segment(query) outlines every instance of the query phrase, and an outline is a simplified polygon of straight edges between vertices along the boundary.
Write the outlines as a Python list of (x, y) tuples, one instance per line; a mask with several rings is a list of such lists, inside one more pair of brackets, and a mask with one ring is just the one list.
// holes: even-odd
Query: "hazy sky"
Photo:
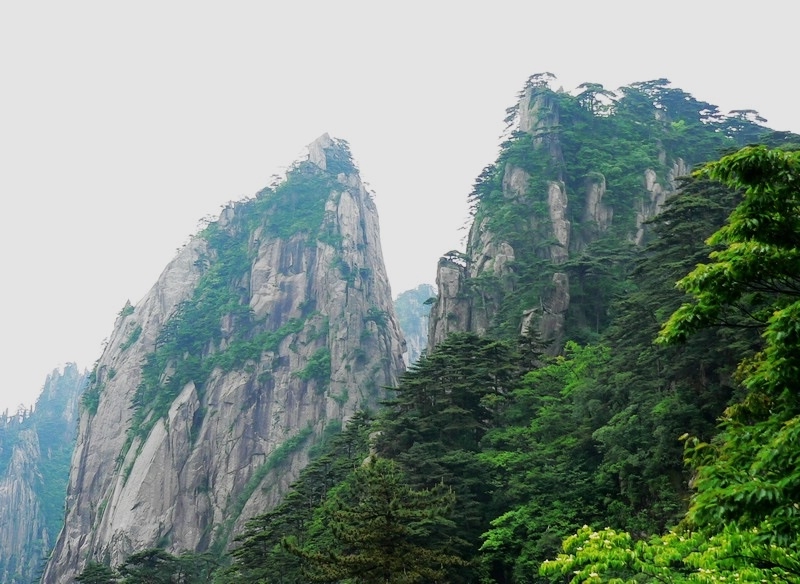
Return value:
[(0, 2), (0, 187), (2, 211), (0, 250), (2, 345), (0, 349), (0, 411), (34, 403), (48, 373), (65, 361), (91, 368), (125, 301), (138, 302), (204, 217), (216, 216), (223, 204), (253, 194), (304, 153), (305, 146), (324, 132), (348, 141), (363, 176), (377, 197), (386, 265), (394, 294), (433, 280), (438, 256), (463, 244), (467, 215), (466, 199), (476, 175), (495, 158), (505, 115), (529, 75), (549, 70), (568, 91), (585, 81), (602, 83), (608, 89), (660, 77), (723, 110), (756, 108), (774, 129), (800, 131), (796, 61), (796, 8), (788, 1), (567, 1), (347, 1), (173, 2), (43, 1)]

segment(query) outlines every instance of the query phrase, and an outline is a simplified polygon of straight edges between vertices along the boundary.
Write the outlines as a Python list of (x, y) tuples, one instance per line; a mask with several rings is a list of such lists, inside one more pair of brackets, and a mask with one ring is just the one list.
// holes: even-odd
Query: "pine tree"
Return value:
[(96, 562), (89, 562), (79, 575), (76, 577), (76, 581), (82, 584), (117, 584), (118, 580), (118, 574), (112, 568), (105, 564)]
[(288, 550), (305, 560), (305, 574), (311, 582), (332, 582), (346, 580), (361, 584), (400, 584), (449, 582), (447, 568), (464, 564), (463, 560), (449, 552), (447, 539), (441, 529), (452, 524), (449, 516), (454, 500), (453, 492), (441, 485), (432, 489), (416, 490), (408, 486), (399, 467), (391, 461), (383, 458), (372, 458), (334, 489), (316, 514), (316, 524), (304, 546), (292, 537), (284, 542)]
[(223, 582), (255, 581), (273, 584), (298, 584), (305, 581), (303, 570), (304, 561), (302, 557), (289, 553), (281, 543), (284, 538), (291, 537), (301, 544), (305, 541), (316, 510), (323, 502), (331, 489), (342, 481), (368, 455), (368, 444), (372, 418), (367, 412), (359, 412), (349, 422), (345, 429), (332, 437), (319, 448), (320, 452), (302, 472), (282, 501), (277, 507), (248, 521), (244, 532), (236, 538), (234, 547), (231, 552), (232, 564), (218, 574), (218, 581)]
[(379, 453), (396, 461), (408, 475), (411, 486), (418, 489), (432, 488), (441, 482), (453, 489), (456, 497), (453, 515), (452, 544), (458, 546), (455, 552), (464, 557), (473, 557), (480, 544), (480, 536), (489, 526), (492, 484), (487, 480), (489, 467), (480, 456), (484, 436), (495, 423), (496, 416), (504, 407), (507, 394), (515, 385), (521, 373), (519, 357), (511, 344), (467, 333), (452, 334), (404, 375), (378, 421), (380, 432), (376, 446)]

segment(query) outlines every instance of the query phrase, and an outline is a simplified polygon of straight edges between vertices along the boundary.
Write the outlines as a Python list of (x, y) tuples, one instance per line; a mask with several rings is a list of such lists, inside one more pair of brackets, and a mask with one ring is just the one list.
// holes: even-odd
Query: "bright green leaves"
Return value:
[(774, 417), (764, 421), (748, 425), (728, 420), (723, 427), (722, 439), (711, 445), (693, 441), (687, 446), (687, 457), (697, 468), (696, 482), (698, 490), (687, 517), (693, 524), (719, 530), (732, 522), (744, 529), (758, 530), (758, 540), (767, 545), (796, 547), (800, 525), (800, 509), (797, 504), (800, 497), (800, 418), (795, 417), (783, 423)]
[(573, 584), (584, 582), (626, 582), (631, 580), (637, 571), (638, 560), (631, 536), (625, 532), (618, 532), (609, 528), (596, 532), (584, 525), (576, 534), (565, 539), (562, 546), (564, 551), (554, 560), (544, 562), (540, 569), (541, 575), (548, 576), (560, 575)]
[(731, 214), (727, 224), (709, 238), (708, 244), (720, 247), (709, 255), (709, 263), (700, 265), (677, 283), (693, 300), (677, 309), (662, 328), (657, 342), (664, 344), (683, 341), (710, 326), (749, 326), (761, 329), (762, 348), (740, 362), (737, 376), (748, 392), (743, 401), (728, 408), (718, 434), (710, 444), (690, 437), (686, 449), (687, 462), (696, 470), (693, 482), (696, 491), (683, 525), (694, 533), (671, 532), (648, 542), (633, 542), (628, 535), (606, 530), (597, 533), (587, 528), (565, 541), (564, 554), (542, 566), (542, 574), (569, 576), (572, 582), (620, 582), (643, 578), (674, 582), (744, 582), (799, 581), (800, 509), (800, 403), (799, 396), (800, 362), (800, 153), (750, 146), (701, 169), (697, 174), (721, 181), (728, 186), (744, 190), (744, 199)]
[(727, 224), (709, 238), (710, 245), (723, 246), (709, 255), (709, 263), (700, 265), (678, 282), (678, 286), (692, 297), (693, 301), (682, 305), (663, 326), (658, 339), (662, 343), (681, 341), (702, 328), (714, 325), (763, 326), (764, 350), (742, 366), (739, 371), (744, 384), (753, 393), (783, 399), (788, 388), (796, 385), (800, 372), (800, 329), (797, 324), (800, 313), (800, 153), (754, 145), (706, 166), (697, 173), (744, 190), (744, 199), (731, 214)]
[(299, 232), (306, 232), (314, 236), (318, 234), (323, 222), (326, 202), (336, 184), (334, 176), (321, 170), (313, 163), (305, 162), (299, 164), (288, 173), (285, 181), (279, 185), (269, 195), (267, 190), (263, 191), (260, 198), (256, 200), (257, 209), (262, 215), (265, 227), (270, 234), (283, 238), (288, 238)]
[(607, 528), (597, 531), (585, 526), (563, 543), (563, 551), (556, 559), (544, 562), (540, 569), (541, 576), (560, 577), (569, 584), (606, 582), (613, 584), (644, 582), (711, 584), (726, 584), (732, 582), (744, 582), (760, 584), (772, 582), (796, 582), (800, 573), (800, 563), (796, 555), (778, 547), (764, 547), (759, 542), (760, 531), (756, 529), (743, 530), (734, 525), (729, 525), (710, 538), (702, 533), (678, 529), (648, 540), (636, 541), (627, 533)]

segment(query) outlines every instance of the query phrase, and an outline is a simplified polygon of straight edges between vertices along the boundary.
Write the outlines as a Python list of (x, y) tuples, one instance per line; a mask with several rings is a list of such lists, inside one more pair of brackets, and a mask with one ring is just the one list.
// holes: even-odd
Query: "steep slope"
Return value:
[(427, 346), (428, 327), (430, 308), (430, 299), (435, 296), (436, 290), (429, 284), (421, 284), (415, 288), (401, 293), (395, 298), (394, 304), (400, 326), (407, 345), (407, 364), (413, 364), (418, 360)]
[(576, 95), (551, 89), (552, 74), (535, 74), (527, 82), (516, 105), (508, 110), (509, 135), (495, 164), (487, 166), (477, 180), (471, 198), (474, 215), (465, 252), (451, 251), (440, 259), (437, 275), (438, 298), (431, 311), (429, 349), (442, 341), (451, 332), (467, 331), (512, 337), (530, 329), (559, 349), (567, 338), (590, 343), (609, 324), (608, 303), (618, 291), (634, 252), (647, 238), (647, 222), (659, 212), (668, 196), (676, 191), (678, 178), (688, 173), (693, 165), (716, 158), (722, 149), (746, 142), (765, 130), (756, 113), (751, 110), (722, 115), (715, 106), (697, 100), (663, 79), (639, 83), (611, 92), (594, 83), (582, 83)]
[(61, 370), (54, 370), (47, 378), (34, 411), (0, 419), (0, 582), (6, 584), (29, 583), (38, 577), (63, 521), (63, 504), (78, 416), (78, 403), (88, 377), (87, 372), (80, 372), (75, 364), (69, 364)]
[(346, 144), (324, 135), (309, 146), (309, 159), (295, 164), (284, 181), (258, 193), (255, 198), (225, 207), (220, 216), (178, 253), (140, 304), (124, 307), (94, 372), (83, 410), (69, 485), (66, 522), (44, 576), (44, 583), (69, 582), (90, 559), (116, 564), (134, 551), (158, 545), (170, 551), (222, 551), (247, 518), (274, 506), (308, 460), (308, 448), (326, 433), (338, 431), (358, 409), (377, 406), (385, 386), (394, 384), (403, 367), (404, 343), (396, 321), (382, 257), (376, 208), (358, 175)]

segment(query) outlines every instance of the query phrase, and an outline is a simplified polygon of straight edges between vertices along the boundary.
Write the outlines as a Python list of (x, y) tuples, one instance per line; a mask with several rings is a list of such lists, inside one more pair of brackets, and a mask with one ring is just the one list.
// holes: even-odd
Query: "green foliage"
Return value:
[(30, 419), (36, 432), (39, 446), (40, 456), (37, 462), (37, 481), (34, 485), (47, 532), (52, 537), (60, 531), (64, 520), (64, 508), (72, 456), (76, 438), (77, 417), (64, 414), (73, 411), (73, 405), (87, 384), (87, 375), (79, 371), (74, 363), (66, 366), (61, 374), (49, 379), (49, 391), (43, 392), (37, 400), (35, 409)]
[(82, 396), (81, 401), (81, 405), (90, 416), (94, 416), (97, 412), (99, 405), (100, 396), (103, 388), (100, 384), (95, 383), (89, 386)]
[[(486, 435), (482, 456), (491, 471), (487, 474), (494, 488), (493, 508), (498, 515), (483, 535), (482, 560), (497, 581), (524, 581), (543, 559), (555, 552), (562, 538), (584, 523), (596, 520), (601, 514), (603, 500), (613, 493), (607, 486), (596, 484), (593, 477), (602, 457), (592, 436), (594, 417), (603, 416), (601, 403), (585, 403), (591, 371), (603, 366), (609, 359), (607, 347), (583, 347), (570, 343), (566, 349), (566, 356), (557, 358), (526, 374), (521, 383), (510, 394), (497, 427)], [(591, 408), (585, 415), (580, 409)]]
[[(756, 345), (757, 337), (748, 329), (704, 331), (683, 348), (652, 345), (662, 319), (685, 299), (673, 283), (712, 250), (702, 242), (720, 226), (739, 200), (735, 192), (708, 181), (696, 180), (685, 183), (681, 194), (673, 198), (652, 225), (653, 238), (635, 262), (632, 277), (624, 278), (625, 269), (616, 272), (631, 256), (617, 264), (615, 247), (610, 239), (597, 240), (593, 249), (566, 263), (572, 279), (597, 278), (596, 297), (616, 287), (618, 297), (597, 303), (598, 309), (605, 304), (599, 338), (607, 347), (567, 344), (564, 357), (542, 364), (510, 393), (496, 427), (484, 439), (482, 456), (493, 468), (495, 518), (484, 535), (481, 557), (488, 571), (497, 582), (526, 581), (535, 576), (540, 561), (556, 554), (560, 540), (583, 524), (629, 529), (640, 537), (659, 532), (679, 520), (687, 507), (689, 472), (683, 468), (679, 436), (688, 433), (708, 439), (715, 433), (716, 420), (736, 392), (730, 379), (738, 361)], [(585, 301), (595, 301), (591, 293)]]
[(764, 147), (747, 147), (699, 171), (744, 190), (744, 197), (726, 224), (708, 240), (722, 248), (709, 254), (709, 263), (700, 265), (677, 284), (691, 295), (693, 302), (683, 304), (662, 327), (660, 342), (678, 342), (703, 326), (736, 324), (745, 319), (762, 332), (763, 348), (740, 363), (738, 375), (748, 395), (726, 411), (720, 434), (710, 445), (696, 439), (688, 441), (688, 458), (697, 469), (696, 493), (689, 516), (696, 524), (718, 528), (733, 521), (744, 529), (757, 529), (764, 544), (796, 547), (800, 518), (794, 503), (800, 491), (800, 475), (797, 471), (798, 422), (800, 415), (797, 381), (800, 376), (800, 260), (800, 186), (800, 151), (771, 150)]
[[(171, 404), (186, 384), (193, 381), (199, 391), (215, 364), (209, 357), (222, 338), (222, 318), (232, 318), (238, 325), (233, 329), (242, 337), (246, 337), (252, 326), (249, 305), (238, 284), (250, 268), (247, 250), (247, 233), (235, 230), (225, 231), (214, 223), (206, 229), (205, 234), (216, 257), (203, 274), (194, 291), (191, 300), (181, 303), (159, 333), (154, 352), (146, 356), (142, 371), (142, 381), (133, 399), (133, 418), (126, 451), (135, 436), (145, 437), (160, 418), (166, 414)], [(232, 357), (226, 358), (234, 363), (242, 346), (233, 344)]]
[(219, 367), (224, 371), (231, 371), (242, 366), (249, 361), (257, 361), (264, 352), (277, 350), (281, 342), (286, 338), (303, 330), (306, 325), (306, 320), (293, 318), (274, 330), (261, 332), (248, 339), (238, 339), (232, 342), (223, 352), (210, 355), (206, 360), (208, 369)]
[(389, 314), (385, 311), (372, 306), (368, 309), (367, 314), (364, 318), (364, 322), (373, 322), (381, 329), (385, 329), (388, 323)]
[[(342, 169), (351, 162), (348, 157), (338, 166), (334, 165), (325, 172), (311, 162), (303, 162), (295, 166), (286, 176), (286, 180), (273, 189), (265, 189), (260, 192), (255, 204), (255, 212), (263, 218), (264, 226), (269, 234), (283, 238), (288, 238), (300, 232), (307, 232), (312, 240), (319, 235), (323, 221), (326, 201), (331, 191), (335, 186), (335, 168)], [(343, 172), (350, 172), (346, 170), (339, 170)]]
[(581, 343), (599, 342), (601, 334), (611, 325), (613, 314), (609, 308), (628, 290), (627, 277), (633, 267), (637, 251), (631, 242), (621, 242), (613, 237), (602, 237), (590, 243), (580, 252), (564, 263), (562, 268), (569, 275), (570, 289), (570, 306), (566, 326), (570, 332), (571, 340)]
[(141, 334), (142, 330), (141, 325), (137, 324), (135, 328), (131, 332), (128, 337), (120, 346), (120, 350), (124, 351), (131, 347), (139, 338)]
[(634, 540), (630, 534), (606, 528), (597, 532), (586, 526), (564, 541), (562, 552), (557, 558), (544, 562), (540, 569), (541, 575), (573, 584), (607, 582), (616, 584), (642, 582), (668, 582), (676, 584), (723, 584), (727, 582), (748, 582), (756, 584), (767, 582), (796, 582), (800, 576), (800, 563), (795, 555), (776, 547), (766, 548), (758, 543), (758, 533), (731, 525), (713, 535), (679, 529), (645, 540)]
[(373, 458), (358, 467), (340, 484), (330, 491), (315, 515), (308, 539), (301, 545), (294, 537), (283, 541), (287, 549), (305, 561), (304, 572), (310, 582), (348, 581), (366, 584), (432, 582), (446, 581), (448, 567), (462, 565), (466, 562), (448, 550), (448, 537), (441, 531), (452, 523), (448, 518), (455, 496), (441, 485), (433, 489), (417, 490), (410, 488), (397, 465), (388, 459)]
[[(19, 407), (11, 416), (8, 411), (0, 413), (0, 480), (12, 490), (6, 492), (6, 499), (15, 492), (24, 493), (22, 504), (26, 509), (13, 509), (10, 516), (7, 512), (3, 528), (11, 539), (11, 546), (0, 551), (0, 573), (4, 582), (11, 584), (22, 584), (33, 581), (39, 573), (51, 550), (55, 536), (62, 529), (64, 518), (64, 505), (77, 424), (77, 405), (86, 386), (88, 374), (79, 371), (76, 364), (70, 362), (63, 369), (49, 375), (34, 408)], [(12, 458), (17, 464), (11, 465)], [(29, 524), (21, 525), (29, 519)]]
[(101, 563), (90, 561), (82, 571), (75, 579), (79, 584), (116, 584), (119, 580), (118, 574), (111, 567)]
[(293, 374), (304, 381), (315, 380), (320, 391), (323, 390), (329, 385), (331, 374), (331, 356), (329, 347), (322, 347), (315, 352), (309, 359), (305, 367), (300, 371)]
[[(540, 108), (541, 120), (532, 134), (515, 132), (476, 182), (470, 201), (476, 222), (515, 250), (509, 275), (471, 278), (465, 289), (474, 310), (495, 315), (487, 336), (453, 334), (405, 374), (374, 424), (366, 414), (349, 421), (344, 429), (330, 422), (312, 460), (279, 506), (249, 521), (231, 552), (232, 564), (215, 575), (218, 582), (526, 582), (557, 578), (575, 581), (650, 581), (797, 580), (799, 472), (796, 386), (800, 312), (794, 305), (800, 270), (795, 257), (798, 209), (795, 156), (752, 149), (738, 161), (712, 165), (689, 181), (649, 226), (643, 250), (630, 246), (646, 168), (666, 182), (678, 155), (692, 164), (716, 157), (719, 150), (762, 133), (757, 114), (746, 112), (727, 117), (661, 79), (632, 85), (613, 92), (588, 82), (576, 96), (550, 91), (547, 73), (525, 85)], [(304, 318), (268, 331), (249, 314), (244, 283), (249, 265), (249, 238), (257, 226), (280, 238), (304, 232), (300, 247), (316, 240), (338, 248), (342, 239), (323, 225), (325, 200), (313, 194), (338, 188), (332, 173), (350, 171), (349, 155), (328, 162), (328, 174), (309, 164), (293, 168), (285, 185), (265, 190), (251, 203), (257, 218), (205, 230), (210, 246), (197, 296), (177, 311), (145, 366), (146, 378), (137, 399), (139, 428), (145, 432), (189, 380), (200, 390), (215, 366), (227, 371), (256, 361), (302, 330), (309, 344), (329, 334), (308, 305)], [(544, 358), (545, 345), (534, 334), (518, 340), (522, 312), (546, 303), (556, 271), (569, 274), (571, 303), (565, 351), (558, 358)], [(554, 266), (547, 188), (556, 181), (570, 192), (571, 259)], [(226, 521), (213, 539), (219, 553), (252, 493), (296, 445), (288, 442), (258, 469), (238, 499), (230, 502)], [(604, 203), (614, 208), (614, 224), (606, 231), (583, 215), (587, 186), (605, 183)], [(295, 376), (325, 383), (330, 377), (330, 350), (321, 346)], [(531, 176), (525, 192), (510, 193), (504, 184), (510, 165)], [(709, 255), (723, 268), (711, 267), (676, 290), (673, 283)], [(339, 259), (331, 266), (349, 283), (370, 276)], [(704, 244), (743, 198), (728, 186), (748, 188), (740, 215)], [(662, 321), (675, 311), (663, 339), (684, 339), (684, 346), (652, 344)], [(466, 270), (474, 259), (455, 251), (446, 259)], [(386, 327), (387, 315), (374, 308), (364, 320)], [(223, 338), (222, 320), (235, 320), (234, 335)], [(707, 282), (717, 282), (716, 298), (702, 298)], [(761, 239), (740, 241), (748, 228)], [(698, 329), (723, 322), (737, 328)], [(749, 395), (739, 404), (739, 380)], [(721, 427), (716, 420), (732, 402)], [(332, 399), (344, 403), (348, 389)]]
[[(181, 304), (160, 332), (155, 351), (146, 357), (143, 369), (143, 379), (133, 399), (134, 416), (130, 434), (124, 450), (127, 451), (135, 435), (145, 437), (157, 421), (165, 415), (173, 401), (187, 383), (192, 382), (200, 392), (211, 372), (217, 367), (229, 371), (242, 366), (248, 361), (257, 361), (264, 352), (275, 350), (283, 339), (304, 329), (305, 320), (291, 319), (274, 330), (255, 331), (259, 327), (253, 321), (247, 298), (240, 285), (250, 268), (248, 241), (253, 214), (245, 214), (245, 224), (223, 229), (217, 224), (210, 225), (204, 233), (213, 252), (213, 257), (195, 289), (192, 299)], [(216, 349), (222, 339), (222, 322), (224, 318), (233, 319), (234, 337), (228, 338), (224, 352)], [(301, 178), (295, 178), (291, 185), (303, 184), (301, 190), (304, 196), (310, 197), (312, 188), (321, 188), (317, 181), (303, 183)], [(328, 190), (317, 191), (315, 196), (320, 199), (323, 210)], [(275, 197), (292, 196), (293, 191), (283, 191), (280, 186)], [(297, 230), (303, 227), (292, 224)], [(269, 199), (275, 204), (280, 200)]]
[(116, 569), (121, 579), (114, 580), (114, 570), (96, 563), (90, 563), (78, 578), (79, 582), (84, 575), (91, 579), (86, 581), (91, 584), (99, 584), (117, 582), (124, 584), (208, 584), (216, 567), (216, 561), (207, 553), (184, 552), (178, 556), (173, 555), (160, 548), (148, 548), (132, 554)]
[(800, 152), (790, 152), (758, 146), (746, 148), (705, 167), (701, 172), (712, 178), (745, 190), (744, 199), (731, 214), (728, 223), (709, 239), (709, 243), (721, 247), (709, 255), (710, 263), (698, 265), (691, 273), (677, 283), (679, 287), (692, 296), (693, 301), (682, 305), (664, 326), (660, 338), (662, 342), (682, 341), (696, 330), (713, 325), (739, 324), (744, 319), (764, 331), (765, 350), (746, 362), (741, 371), (751, 395), (750, 401), (757, 399), (776, 399), (794, 411), (795, 393), (788, 390), (800, 375), (800, 330), (795, 326), (800, 308), (800, 192), (796, 184), (800, 176)]
[[(216, 367), (228, 372), (250, 361), (257, 361), (265, 351), (275, 350), (282, 339), (303, 329), (305, 320), (291, 320), (272, 330), (265, 330), (265, 324), (253, 322), (245, 281), (249, 272), (254, 251), (250, 237), (260, 228), (272, 236), (286, 238), (304, 232), (312, 242), (317, 236), (329, 239), (337, 237), (323, 228), (326, 201), (337, 186), (336, 173), (354, 170), (346, 143), (339, 143), (326, 151), (330, 168), (326, 172), (310, 162), (299, 163), (289, 171), (284, 182), (261, 191), (254, 200), (243, 203), (230, 224), (211, 223), (200, 235), (208, 242), (209, 253), (197, 263), (204, 270), (191, 299), (180, 304), (160, 332), (155, 351), (145, 357), (142, 381), (133, 399), (133, 418), (129, 436), (121, 456), (125, 454), (136, 436), (146, 437), (156, 422), (165, 416), (171, 404), (186, 384), (192, 382), (201, 394), (208, 377)], [(122, 346), (127, 349), (139, 336), (133, 334)], [(315, 363), (314, 375), (320, 374), (325, 362)], [(222, 321), (232, 333), (224, 338)]]
[(692, 301), (682, 304), (662, 327), (659, 338), (660, 343), (678, 343), (711, 326), (739, 326), (748, 323), (762, 331), (762, 348), (740, 362), (738, 376), (747, 393), (744, 399), (728, 408), (722, 418), (719, 433), (708, 443), (693, 436), (687, 439), (686, 458), (694, 470), (694, 494), (680, 532), (671, 532), (648, 543), (633, 543), (629, 534), (584, 529), (565, 541), (564, 554), (542, 566), (543, 574), (573, 575), (572, 582), (630, 580), (641, 575), (662, 580), (716, 582), (726, 581), (799, 581), (798, 551), (800, 520), (796, 502), (800, 493), (797, 445), (800, 441), (800, 413), (797, 383), (800, 360), (798, 268), (797, 259), (800, 163), (799, 153), (750, 146), (706, 166), (697, 173), (744, 190), (744, 198), (730, 215), (728, 222), (708, 239), (710, 245), (720, 246), (709, 254), (709, 264), (701, 264), (678, 282), (680, 288), (690, 294)]
[(135, 310), (134, 306), (132, 305), (128, 302), (120, 311), (118, 314), (118, 317), (123, 318), (133, 313)]
[[(378, 453), (396, 461), (407, 474), (410, 486), (415, 489), (430, 489), (442, 482), (456, 493), (456, 500), (453, 512), (452, 552), (468, 558), (473, 557), (479, 546), (480, 536), (488, 526), (492, 485), (485, 480), (490, 467), (480, 456), (482, 439), (494, 425), (497, 413), (518, 378), (517, 356), (512, 345), (468, 333), (452, 334), (430, 353), (422, 358), (403, 375), (392, 399), (387, 402), (378, 424), (380, 432), (376, 444)], [(459, 570), (459, 578), (468, 581), (476, 576), (477, 565)]]
[(317, 455), (304, 469), (282, 501), (276, 508), (248, 521), (244, 532), (237, 537), (231, 553), (232, 564), (217, 575), (220, 582), (258, 581), (266, 583), (295, 583), (306, 582), (302, 572), (303, 563), (298, 556), (289, 553), (281, 543), (284, 538), (293, 537), (301, 545), (305, 540), (307, 530), (312, 523), (315, 510), (325, 499), (329, 490), (345, 478), (368, 455), (371, 418), (366, 412), (359, 412), (349, 422), (346, 428), (340, 433), (335, 433), (336, 425), (327, 426), (322, 440), (316, 448)]
[(173, 574), (176, 568), (176, 558), (162, 549), (154, 548), (143, 550), (130, 555), (119, 568), (124, 584), (171, 584)]
[(129, 555), (116, 570), (108, 565), (91, 560), (75, 579), (79, 584), (207, 584), (211, 582), (214, 571), (217, 567), (216, 561), (207, 553), (183, 552), (178, 557), (160, 548), (148, 548)]
[[(612, 92), (595, 83), (583, 83), (575, 95), (550, 89), (549, 76), (527, 85), (519, 97), (527, 93), (531, 128), (514, 131), (503, 145), (496, 161), (482, 170), (469, 197), (474, 229), (488, 230), (495, 242), (507, 242), (515, 252), (502, 281), (492, 277), (470, 278), (466, 291), (474, 310), (490, 316), (492, 335), (508, 338), (519, 330), (523, 312), (548, 304), (554, 272), (568, 269), (570, 302), (566, 317), (566, 338), (585, 343), (598, 341), (604, 328), (612, 322), (607, 308), (622, 289), (633, 255), (630, 243), (641, 227), (638, 211), (650, 204), (651, 193), (645, 188), (645, 173), (654, 172), (658, 183), (667, 187), (677, 168), (716, 159), (724, 150), (766, 133), (762, 118), (746, 109), (724, 117), (716, 106), (697, 100), (665, 79), (635, 83)], [(554, 186), (565, 190), (569, 200), (566, 219), (570, 222), (570, 260), (566, 266), (552, 264), (551, 255), (563, 245), (553, 238), (549, 191)], [(614, 217), (609, 226), (594, 222), (587, 195), (601, 187), (603, 211)], [(530, 176), (527, 187), (519, 192), (519, 170)], [(509, 124), (522, 116), (516, 107), (509, 109)]]
[(325, 153), (326, 157), (326, 171), (336, 177), (339, 173), (351, 174), (359, 171), (354, 164), (348, 141), (340, 139), (335, 139), (333, 147), (326, 149)]
[(659, 532), (676, 521), (683, 513), (688, 492), (689, 473), (682, 464), (682, 448), (678, 437), (686, 433), (707, 438), (714, 434), (717, 419), (737, 391), (731, 377), (740, 359), (755, 346), (758, 337), (745, 329), (704, 331), (683, 348), (652, 345), (661, 321), (686, 298), (673, 283), (712, 250), (702, 242), (722, 225), (739, 198), (733, 191), (708, 181), (685, 181), (681, 193), (668, 200), (662, 212), (651, 224), (652, 236), (650, 242), (639, 255), (631, 276), (620, 283), (622, 291), (609, 310), (610, 324), (601, 339), (612, 349), (608, 363), (594, 371), (593, 387), (588, 399), (606, 404), (606, 417), (596, 426), (593, 434), (603, 453), (603, 461), (598, 470), (598, 481), (615, 484), (619, 494), (613, 525), (645, 533)]

